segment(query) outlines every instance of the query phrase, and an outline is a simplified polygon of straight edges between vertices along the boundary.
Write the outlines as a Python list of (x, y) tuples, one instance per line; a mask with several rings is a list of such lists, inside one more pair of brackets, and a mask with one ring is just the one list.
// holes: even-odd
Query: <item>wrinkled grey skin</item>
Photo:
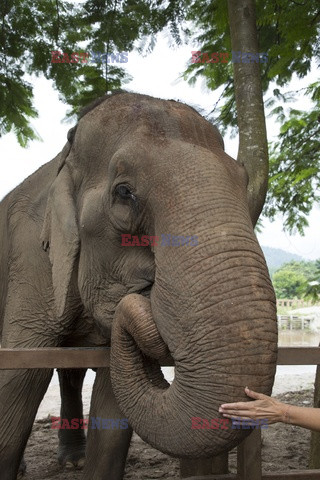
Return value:
[[(90, 415), (105, 418), (128, 418), (135, 431), (153, 446), (172, 455), (198, 458), (218, 454), (235, 446), (248, 432), (238, 430), (191, 430), (191, 417), (219, 418), (218, 407), (222, 403), (245, 399), (244, 385), (270, 395), (275, 371), (277, 337), (275, 299), (264, 258), (253, 231), (246, 196), (247, 176), (243, 167), (224, 153), (222, 140), (217, 130), (190, 107), (176, 102), (159, 100), (143, 95), (120, 93), (101, 103), (83, 117), (61, 153), (20, 185), (1, 204), (0, 221), (2, 346), (7, 347), (36, 347), (109, 345), (111, 340), (111, 368), (98, 370), (94, 386)], [(37, 409), (51, 378), (51, 370), (0, 371), (0, 468), (2, 480), (11, 480), (15, 478)], [(88, 430), (84, 479), (122, 479), (132, 428), (125, 430)], [(198, 236), (198, 246), (123, 247), (121, 243), (121, 233), (159, 235), (163, 233)], [(176, 367), (174, 381), (170, 387), (162, 377), (157, 361), (169, 354), (173, 357)], [(73, 395), (78, 395), (81, 385), (81, 374)], [(66, 391), (70, 391), (70, 381), (61, 379)]]

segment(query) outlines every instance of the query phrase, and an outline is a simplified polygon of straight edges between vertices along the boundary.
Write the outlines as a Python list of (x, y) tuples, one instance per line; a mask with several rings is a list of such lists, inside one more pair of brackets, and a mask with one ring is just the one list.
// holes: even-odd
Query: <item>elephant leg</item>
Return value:
[(39, 405), (49, 385), (52, 375), (52, 369), (23, 369), (19, 370), (0, 370), (0, 464), (1, 480), (16, 480), (20, 464), (22, 460), (23, 454)]
[(26, 472), (26, 463), (23, 457), (20, 463), (18, 471), (17, 480), (21, 480)]
[[(82, 387), (84, 378), (86, 373), (86, 369), (58, 369), (58, 373), (60, 386), (61, 400), (61, 419), (67, 419), (70, 426), (72, 419), (83, 419)], [(76, 429), (60, 429), (58, 433), (59, 440), (58, 455), (58, 460), (61, 465), (73, 465), (77, 468), (82, 468), (84, 464), (86, 439), (84, 430), (80, 426)]]
[[(116, 401), (111, 384), (109, 368), (99, 368), (96, 375), (91, 402), (87, 441), (86, 460), (83, 479), (100, 480), (104, 480), (107, 478), (114, 480), (122, 480), (128, 451), (130, 444), (132, 433), (131, 426), (116, 421), (125, 418)], [(114, 423), (110, 420), (107, 419), (114, 419)]]

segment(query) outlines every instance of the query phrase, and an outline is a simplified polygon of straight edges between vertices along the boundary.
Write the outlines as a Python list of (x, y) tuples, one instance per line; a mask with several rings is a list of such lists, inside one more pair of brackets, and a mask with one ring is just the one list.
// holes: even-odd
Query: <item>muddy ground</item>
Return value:
[[(308, 467), (308, 461), (310, 437), (310, 432), (302, 428), (281, 424), (276, 424), (262, 430), (263, 442), (262, 449), (263, 471), (279, 471), (299, 469), (304, 469)], [(63, 469), (58, 465), (56, 458), (57, 443), (57, 431), (50, 428), (51, 424), (49, 420), (42, 420), (35, 423), (26, 449), (27, 473), (24, 478), (28, 480), (71, 480), (82, 479), (82, 471)], [(179, 478), (179, 461), (169, 457), (152, 448), (141, 440), (138, 436), (134, 435), (127, 462), (125, 480), (150, 480), (159, 479), (174, 480)], [(299, 406), (313, 406), (313, 390), (303, 390), (299, 392), (290, 392), (276, 396), (279, 400)], [(229, 468), (230, 472), (236, 473), (236, 449), (229, 454)]]

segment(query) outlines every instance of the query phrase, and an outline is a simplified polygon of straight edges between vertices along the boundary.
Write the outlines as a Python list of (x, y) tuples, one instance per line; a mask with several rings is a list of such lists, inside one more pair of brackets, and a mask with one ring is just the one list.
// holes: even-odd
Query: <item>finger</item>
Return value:
[(220, 412), (220, 408), (223, 409), (231, 409), (229, 408), (236, 409), (246, 409), (251, 408), (251, 402), (239, 402), (235, 403), (232, 403), (222, 404), (219, 409)]
[(252, 415), (252, 417), (248, 416), (243, 416), (237, 413), (238, 414), (223, 414), (223, 418), (224, 417), (232, 419), (233, 423), (236, 422), (241, 422), (245, 420), (250, 420), (254, 418)]
[(221, 412), (223, 416), (227, 415), (233, 417), (250, 417), (253, 415), (255, 415), (254, 412), (251, 412), (247, 410), (226, 410), (228, 411)]
[(245, 391), (246, 395), (250, 397), (250, 398), (257, 399), (263, 399), (267, 397), (266, 395), (259, 393), (249, 389), (248, 387), (245, 387)]
[(223, 417), (230, 418), (232, 418), (232, 415), (230, 414), (223, 413), (223, 415), (222, 413)]

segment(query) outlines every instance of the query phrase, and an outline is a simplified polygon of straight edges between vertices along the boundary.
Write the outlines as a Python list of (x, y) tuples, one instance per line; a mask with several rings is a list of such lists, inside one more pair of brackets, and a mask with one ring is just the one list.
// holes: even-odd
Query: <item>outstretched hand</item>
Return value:
[(269, 424), (279, 422), (286, 422), (287, 412), (290, 406), (282, 403), (266, 395), (255, 392), (246, 387), (245, 392), (247, 396), (255, 400), (256, 401), (221, 404), (219, 411), (225, 417), (230, 418), (255, 419), (253, 420), (263, 419), (267, 419)]

